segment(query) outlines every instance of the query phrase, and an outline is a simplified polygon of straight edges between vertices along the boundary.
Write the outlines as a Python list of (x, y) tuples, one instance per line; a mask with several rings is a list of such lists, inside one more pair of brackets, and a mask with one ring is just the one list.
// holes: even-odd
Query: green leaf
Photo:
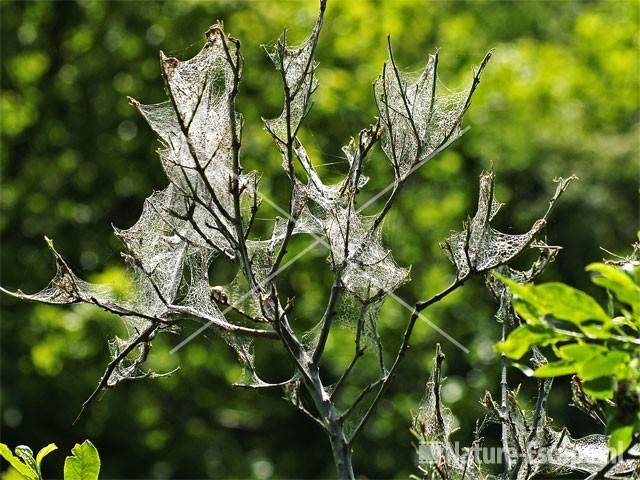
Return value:
[(544, 318), (544, 314), (538, 311), (534, 306), (523, 300), (519, 298), (514, 298), (512, 301), (513, 306), (516, 313), (529, 324), (545, 324)]
[(612, 319), (615, 315), (615, 309), (614, 298), (610, 290), (606, 290), (607, 294), (607, 313)]
[(604, 376), (616, 376), (624, 371), (624, 366), (630, 359), (630, 355), (626, 352), (617, 350), (613, 350), (586, 360), (580, 364), (577, 372), (579, 377), (583, 380), (592, 380)]
[(496, 344), (494, 348), (499, 352), (513, 359), (519, 359), (527, 352), (532, 345), (544, 346), (568, 339), (566, 335), (557, 332), (545, 325), (527, 325), (520, 326), (511, 332), (507, 339)]
[(614, 325), (611, 320), (610, 323), (606, 325), (602, 324), (583, 324), (579, 326), (580, 330), (590, 339), (596, 339), (603, 340), (610, 339), (612, 335), (610, 331), (610, 327)]
[(592, 398), (600, 400), (612, 399), (614, 393), (613, 388), (614, 384), (613, 377), (609, 376), (605, 376), (589, 381), (582, 382), (582, 389)]
[(572, 374), (576, 373), (577, 369), (577, 365), (574, 361), (566, 360), (562, 360), (560, 361), (547, 363), (538, 368), (534, 372), (534, 376), (543, 378), (560, 376)]
[(492, 272), (494, 278), (495, 277), (501, 282), (507, 286), (513, 294), (523, 297), (523, 293), (521, 292), (526, 292), (527, 284), (521, 284), (514, 280), (495, 271)]
[(530, 367), (528, 365), (516, 362), (512, 362), (512, 364), (511, 365), (519, 370), (525, 375), (528, 377), (532, 377), (534, 374), (534, 370)]
[(607, 348), (600, 345), (593, 344), (573, 343), (572, 344), (564, 345), (556, 349), (556, 353), (562, 360), (583, 361), (600, 354), (603, 354), (608, 351)]
[[(559, 320), (565, 320), (578, 325), (588, 320), (596, 320), (606, 323), (610, 323), (610, 318), (602, 308), (592, 297), (581, 291), (561, 283), (553, 282), (539, 285), (521, 284), (498, 274), (493, 274), (509, 287), (514, 297), (519, 298), (529, 304), (537, 311), (539, 316), (552, 315)], [(532, 310), (528, 309), (526, 313), (530, 314)], [(514, 304), (518, 310), (518, 306)]]
[(58, 448), (54, 443), (50, 443), (50, 444), (46, 446), (39, 451), (36, 456), (36, 463), (39, 475), (43, 475), (41, 473), (41, 464), (43, 459), (50, 453), (54, 451)]
[(612, 319), (613, 326), (624, 327), (628, 327), (637, 332), (640, 330), (640, 317), (636, 316), (624, 309), (622, 309), (623, 316), (619, 316)]
[(6, 444), (0, 442), (0, 455), (24, 478), (28, 480), (38, 480), (38, 473), (26, 464), (21, 461), (18, 457), (14, 455)]
[(559, 319), (566, 320), (576, 324), (579, 324), (587, 320), (600, 320), (606, 323), (611, 319), (597, 302), (590, 296), (581, 291), (561, 283), (547, 283), (533, 287), (538, 303), (533, 303), (537, 308)]
[(611, 454), (614, 457), (619, 455), (623, 453), (629, 446), (632, 440), (633, 434), (633, 425), (623, 425), (617, 427), (612, 430), (611, 435), (609, 441), (609, 446)]
[(72, 450), (72, 456), (67, 456), (64, 465), (64, 480), (97, 480), (100, 469), (100, 458), (97, 449), (89, 440), (85, 440), (82, 444), (76, 444)]
[(14, 450), (15, 454), (33, 471), (36, 472), (37, 477), (41, 478), (38, 467), (31, 448), (25, 445), (18, 445)]
[(640, 312), (640, 286), (635, 283), (632, 278), (621, 269), (612, 265), (600, 263), (594, 263), (587, 266), (587, 271), (596, 272), (601, 275), (593, 276), (592, 280), (595, 284), (606, 288), (613, 293), (620, 302), (630, 305), (634, 311)]

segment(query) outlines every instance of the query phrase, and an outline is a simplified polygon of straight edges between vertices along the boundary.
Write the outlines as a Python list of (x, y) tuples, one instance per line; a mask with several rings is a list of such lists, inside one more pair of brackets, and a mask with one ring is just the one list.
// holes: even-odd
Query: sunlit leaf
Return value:
[(89, 440), (85, 440), (82, 444), (76, 444), (72, 450), (72, 456), (67, 457), (64, 464), (64, 480), (97, 480), (100, 469), (100, 458), (96, 448)]
[(564, 360), (583, 361), (600, 354), (607, 352), (607, 348), (603, 346), (594, 344), (586, 344), (574, 343), (572, 344), (564, 345), (558, 348), (557, 349), (557, 355)]
[(496, 344), (496, 350), (513, 359), (519, 359), (527, 352), (532, 345), (539, 345), (544, 346), (568, 339), (566, 335), (556, 332), (552, 328), (541, 325), (523, 325), (513, 330), (506, 340)]
[(577, 367), (576, 362), (568, 360), (563, 360), (559, 361), (545, 364), (535, 370), (534, 375), (536, 377), (554, 377), (572, 374), (576, 373)]
[(611, 435), (609, 441), (609, 445), (612, 456), (616, 456), (622, 454), (629, 446), (632, 440), (633, 436), (633, 425), (624, 425), (616, 427), (611, 431)]
[(36, 456), (36, 464), (39, 471), (40, 471), (42, 460), (50, 453), (54, 451), (58, 448), (55, 443), (50, 443), (39, 451)]
[(553, 282), (537, 285), (526, 284), (522, 285), (510, 279), (500, 276), (499, 278), (510, 288), (514, 296), (520, 298), (534, 307), (540, 315), (552, 315), (559, 320), (565, 320), (578, 325), (588, 320), (598, 320), (604, 323), (610, 322), (610, 318), (602, 308), (592, 297), (581, 291), (561, 283)]
[(593, 276), (592, 280), (595, 284), (606, 288), (613, 293), (620, 302), (630, 305), (635, 312), (640, 312), (640, 286), (635, 283), (630, 276), (621, 269), (615, 266), (601, 263), (594, 263), (587, 266), (587, 271), (596, 272), (600, 275)]
[(21, 459), (14, 455), (6, 444), (0, 442), (0, 455), (24, 478), (28, 480), (38, 480), (39, 477), (37, 472), (35, 471), (29, 466), (21, 461)]
[(581, 379), (586, 380), (592, 380), (602, 376), (615, 375), (630, 359), (630, 355), (626, 352), (613, 350), (615, 351), (609, 351), (601, 355), (595, 356), (582, 362), (579, 367), (577, 372)]
[(612, 376), (605, 376), (589, 381), (583, 382), (582, 385), (584, 391), (594, 399), (601, 400), (613, 398), (613, 390), (614, 382)]

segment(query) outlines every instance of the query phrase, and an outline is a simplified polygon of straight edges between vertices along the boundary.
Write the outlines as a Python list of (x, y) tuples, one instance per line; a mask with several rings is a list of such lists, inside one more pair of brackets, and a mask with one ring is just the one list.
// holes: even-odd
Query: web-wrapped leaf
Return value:
[[(241, 385), (247, 384), (251, 385), (264, 383), (258, 377), (254, 363), (254, 353), (253, 338), (225, 329), (219, 326), (229, 323), (225, 314), (232, 309), (228, 307), (221, 309), (211, 292), (209, 276), (209, 269), (213, 258), (210, 253), (197, 252), (187, 257), (187, 265), (190, 273), (185, 295), (181, 302), (182, 306), (186, 307), (202, 318), (208, 319), (207, 327), (212, 330), (220, 337), (236, 352), (238, 360), (242, 368), (242, 374), (237, 383)], [(242, 322), (238, 320), (234, 325), (243, 326)]]
[(24, 300), (47, 304), (58, 305), (65, 305), (84, 302), (89, 303), (99, 303), (109, 307), (117, 307), (115, 297), (111, 291), (107, 287), (90, 283), (81, 279), (73, 272), (64, 259), (57, 251), (53, 245), (53, 241), (45, 237), (47, 244), (55, 259), (56, 265), (56, 272), (54, 276), (47, 286), (39, 292), (32, 294), (27, 294), (19, 290), (12, 292), (0, 287), (1, 291), (14, 297)]
[(180, 222), (169, 215), (168, 210), (174, 204), (177, 194), (171, 185), (161, 192), (155, 192), (145, 201), (142, 213), (138, 221), (128, 229), (122, 230), (114, 227), (115, 234), (125, 245), (127, 252), (126, 257), (134, 280), (133, 303), (136, 308), (141, 309), (150, 314), (159, 314), (166, 313), (168, 304), (174, 301), (182, 278), (184, 258), (188, 244), (180, 236), (179, 232), (185, 228)]
[(381, 291), (390, 292), (396, 289), (408, 279), (409, 270), (398, 266), (389, 251), (383, 247), (379, 228), (373, 229), (374, 217), (365, 217), (350, 206), (343, 188), (345, 180), (335, 185), (327, 186), (322, 183), (319, 177), (310, 176), (308, 183), (299, 188), (306, 198), (306, 207), (301, 214), (301, 221), (296, 227), (298, 231), (304, 231), (323, 237), (330, 251), (330, 263), (334, 271), (343, 266), (341, 281), (348, 290), (364, 299), (377, 295)]
[[(434, 363), (425, 398), (413, 420), (413, 431), (418, 439), (419, 466), (427, 479), (482, 479), (486, 478), (528, 480), (581, 473), (586, 476), (598, 472), (607, 464), (609, 451), (606, 435), (590, 435), (580, 438), (573, 438), (566, 429), (556, 430), (544, 407), (535, 411), (524, 410), (517, 402), (517, 393), (508, 389), (506, 408), (502, 408), (487, 391), (481, 402), (487, 410), (487, 416), (476, 428), (475, 440), (470, 448), (459, 452), (449, 439), (454, 430), (454, 420), (450, 410), (443, 405), (439, 390), (443, 383), (441, 368), (444, 356), (437, 344)], [(506, 425), (507, 438), (504, 453), (510, 455), (511, 467), (501, 475), (493, 475), (480, 464), (475, 462), (474, 451), (485, 446), (479, 435), (486, 426), (487, 420)], [(619, 461), (603, 478), (610, 479), (632, 479), (640, 466), (636, 460)]]
[(243, 117), (237, 112), (232, 110), (242, 67), (239, 52), (239, 42), (224, 33), (221, 24), (215, 24), (206, 33), (206, 42), (202, 50), (194, 57), (185, 61), (165, 56), (161, 51), (161, 65), (169, 100), (159, 104), (145, 105), (131, 99), (131, 103), (137, 108), (158, 135), (163, 145), (159, 152), (163, 167), (170, 181), (184, 197), (182, 210), (195, 209), (195, 214), (190, 222), (192, 229), (199, 231), (190, 236), (206, 237), (222, 251), (232, 251), (237, 236), (233, 227), (234, 202), (231, 186), (234, 178), (238, 175), (239, 191), (241, 196), (251, 195), (252, 174), (238, 173), (235, 141), (239, 138)]
[[(26, 294), (21, 291), (12, 292), (0, 287), (1, 291), (17, 298), (24, 300), (47, 304), (62, 305), (85, 303), (97, 306), (106, 311), (120, 316), (127, 330), (128, 337), (123, 339), (118, 337), (109, 340), (109, 348), (112, 359), (107, 368), (98, 388), (91, 397), (92, 398), (103, 388), (112, 387), (124, 380), (160, 376), (165, 375), (145, 371), (142, 365), (149, 351), (151, 337), (160, 332), (176, 332), (176, 325), (165, 315), (166, 311), (146, 310), (140, 302), (140, 296), (130, 300), (118, 298), (107, 286), (93, 284), (80, 279), (71, 269), (67, 263), (54, 247), (52, 240), (45, 238), (56, 262), (56, 273), (46, 288), (34, 294)], [(136, 282), (141, 276), (134, 276), (134, 288), (139, 287), (143, 291), (145, 287)]]
[(463, 278), (474, 272), (484, 272), (510, 261), (519, 255), (533, 240), (546, 224), (546, 219), (554, 204), (573, 178), (566, 179), (559, 179), (555, 195), (550, 202), (549, 208), (543, 217), (535, 222), (528, 232), (518, 235), (505, 234), (496, 230), (491, 226), (491, 221), (503, 205), (494, 198), (494, 172), (483, 172), (480, 177), (480, 185), (477, 211), (473, 218), (465, 224), (462, 232), (453, 233), (442, 245), (452, 262), (456, 266), (458, 278)]
[(263, 121), (266, 127), (282, 151), (295, 137), (302, 121), (309, 109), (311, 96), (317, 87), (317, 80), (314, 74), (317, 64), (314, 58), (315, 50), (322, 25), (326, 1), (321, 1), (320, 10), (314, 28), (309, 37), (303, 44), (297, 47), (291, 47), (287, 45), (286, 32), (273, 48), (266, 48), (267, 53), (282, 77), (285, 93), (285, 103), (282, 113), (276, 118)]
[[(517, 392), (509, 391), (506, 411), (496, 404), (488, 392), (482, 402), (496, 422), (508, 424), (508, 441), (516, 455), (511, 472), (507, 472), (508, 477), (525, 480), (547, 476), (565, 475), (578, 473), (593, 474), (600, 471), (607, 464), (609, 452), (607, 436), (596, 434), (574, 439), (565, 427), (559, 431), (553, 428), (552, 421), (543, 409), (537, 430), (531, 429), (533, 412), (523, 410), (517, 403)], [(631, 479), (638, 464), (633, 461), (622, 461), (609, 471), (605, 478)]]
[(462, 92), (441, 94), (437, 86), (438, 80), (437, 74), (438, 54), (430, 55), (426, 66), (418, 75), (399, 72), (389, 45), (389, 58), (383, 66), (383, 71), (374, 84), (374, 89), (377, 105), (384, 130), (382, 136), (382, 148), (392, 164), (397, 180), (404, 179), (419, 165), (426, 161), (461, 134), (461, 123), (479, 81), (480, 75), (489, 60), (491, 53), (486, 56), (474, 76), (472, 85), (468, 91)]
[(426, 478), (445, 478), (453, 480), (463, 479), (476, 480), (488, 478), (476, 463), (474, 456), (466, 451), (467, 455), (461, 455), (456, 450), (450, 438), (455, 430), (455, 423), (453, 415), (449, 409), (442, 404), (441, 391), (444, 380), (442, 374), (442, 364), (445, 358), (438, 343), (436, 349), (430, 379), (427, 383), (425, 397), (413, 419), (412, 430), (418, 439), (418, 456), (419, 468), (424, 474)]

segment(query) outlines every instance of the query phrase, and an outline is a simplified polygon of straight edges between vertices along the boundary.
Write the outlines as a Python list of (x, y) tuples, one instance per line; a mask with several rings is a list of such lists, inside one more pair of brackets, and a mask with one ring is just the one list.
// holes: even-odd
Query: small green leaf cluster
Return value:
[(517, 364), (528, 375), (545, 378), (573, 375), (574, 399), (577, 394), (589, 403), (607, 412), (607, 426), (611, 435), (609, 443), (613, 454), (619, 454), (626, 451), (640, 431), (640, 263), (632, 257), (619, 262), (593, 263), (585, 269), (592, 273), (592, 283), (607, 290), (608, 305), (604, 308), (592, 297), (586, 293), (561, 283), (522, 284), (498, 274), (494, 275), (511, 290), (513, 309), (523, 322), (514, 329), (505, 340), (496, 344), (496, 349), (510, 359), (518, 360), (534, 347), (550, 347), (557, 359), (533, 369)]
[[(89, 440), (85, 440), (82, 444), (76, 444), (71, 451), (72, 456), (67, 456), (64, 465), (64, 480), (97, 480), (100, 469), (100, 458), (97, 449)], [(22, 478), (26, 480), (43, 480), (43, 476), (41, 470), (41, 464), (44, 457), (58, 448), (55, 444), (52, 443), (41, 449), (34, 458), (33, 452), (29, 447), (22, 445), (15, 448), (14, 454), (6, 444), (0, 443), (0, 454), (19, 475)]]

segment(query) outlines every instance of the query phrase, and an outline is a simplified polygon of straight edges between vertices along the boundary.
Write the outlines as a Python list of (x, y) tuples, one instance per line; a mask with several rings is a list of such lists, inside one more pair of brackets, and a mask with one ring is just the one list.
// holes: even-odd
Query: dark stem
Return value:
[(341, 480), (350, 480), (355, 478), (352, 463), (352, 452), (343, 430), (341, 423), (338, 421), (329, 423), (329, 437), (330, 441), (335, 465), (338, 476)]
[[(504, 415), (508, 417), (508, 391), (507, 372), (508, 362), (507, 357), (503, 354), (500, 358), (500, 380), (501, 402), (501, 408)], [(501, 423), (501, 437), (503, 454), (505, 465), (505, 471), (508, 475), (512, 469), (511, 461), (511, 457), (508, 439), (509, 434), (508, 425), (504, 422)], [(501, 339), (502, 341), (506, 340), (508, 333), (507, 321), (503, 320)]]
[(335, 309), (340, 290), (340, 272), (337, 272), (334, 283), (331, 289), (330, 296), (324, 316), (324, 321), (317, 345), (313, 355), (313, 363), (317, 366), (323, 353), (329, 334), (335, 314)]

